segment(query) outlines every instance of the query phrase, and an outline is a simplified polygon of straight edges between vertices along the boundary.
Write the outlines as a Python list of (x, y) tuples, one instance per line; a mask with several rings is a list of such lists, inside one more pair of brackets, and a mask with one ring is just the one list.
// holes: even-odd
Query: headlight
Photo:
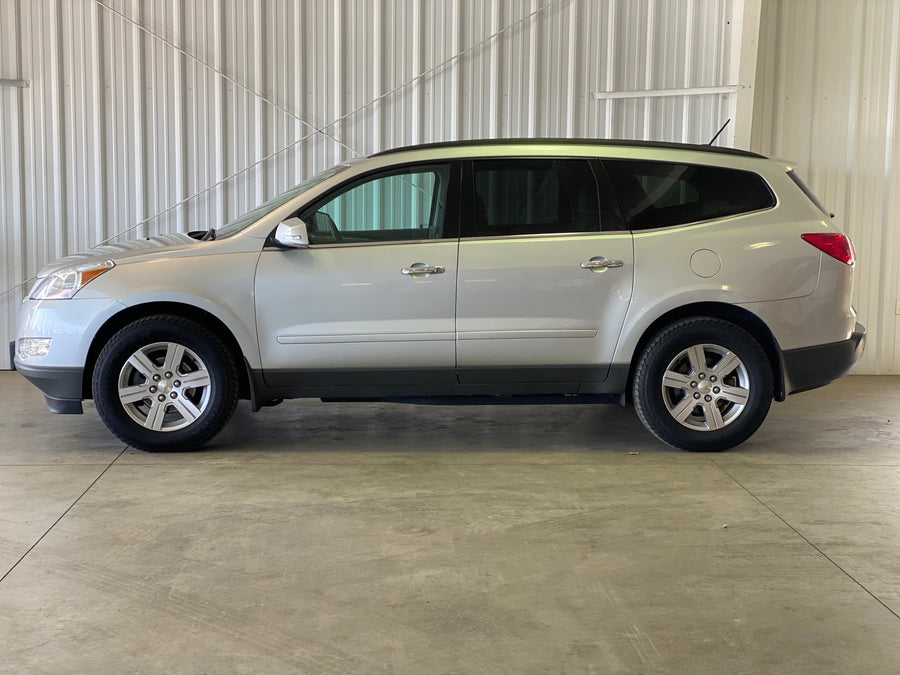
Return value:
[(108, 260), (59, 270), (49, 275), (37, 283), (30, 294), (31, 299), (67, 299), (72, 297), (87, 283), (115, 266), (114, 261)]

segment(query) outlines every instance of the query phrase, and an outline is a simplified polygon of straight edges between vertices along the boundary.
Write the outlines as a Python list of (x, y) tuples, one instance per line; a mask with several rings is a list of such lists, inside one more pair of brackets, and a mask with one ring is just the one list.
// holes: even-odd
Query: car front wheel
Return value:
[(99, 415), (109, 429), (121, 440), (131, 446), (148, 451), (187, 451), (203, 445), (220, 432), (234, 412), (237, 401), (237, 382), (236, 367), (229, 351), (218, 337), (201, 324), (175, 315), (157, 315), (135, 321), (118, 331), (100, 353), (93, 374), (93, 394)]
[(772, 371), (765, 352), (751, 335), (736, 325), (719, 319), (696, 317), (676, 321), (664, 329), (649, 342), (639, 359), (635, 372), (632, 392), (636, 410), (641, 421), (657, 438), (676, 448), (695, 451), (719, 451), (729, 449), (747, 440), (761, 425), (770, 407), (773, 391)]

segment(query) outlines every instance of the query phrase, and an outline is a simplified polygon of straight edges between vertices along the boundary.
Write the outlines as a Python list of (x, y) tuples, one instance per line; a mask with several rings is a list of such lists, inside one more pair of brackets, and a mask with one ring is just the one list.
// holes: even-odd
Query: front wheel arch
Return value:
[(109, 318), (96, 333), (87, 354), (82, 382), (82, 399), (93, 399), (93, 372), (102, 349), (116, 333), (126, 326), (145, 317), (164, 314), (185, 318), (201, 325), (216, 335), (228, 349), (237, 367), (238, 381), (238, 395), (241, 400), (248, 400), (252, 398), (252, 386), (243, 352), (236, 338), (230, 330), (218, 317), (196, 306), (170, 302), (154, 302), (129, 307)]
[(172, 314), (158, 314), (141, 318), (121, 328), (103, 348), (94, 369), (93, 382), (97, 412), (109, 430), (122, 441), (133, 447), (150, 451), (185, 451), (201, 446), (216, 436), (230, 420), (237, 404), (238, 368), (228, 349), (218, 336), (196, 321)]

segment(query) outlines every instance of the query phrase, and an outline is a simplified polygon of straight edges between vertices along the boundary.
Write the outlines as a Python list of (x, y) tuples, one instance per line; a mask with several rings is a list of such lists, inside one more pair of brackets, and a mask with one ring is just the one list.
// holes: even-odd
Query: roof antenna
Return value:
[(708, 145), (712, 146), (713, 144), (719, 136), (725, 129), (731, 121), (731, 118), (728, 118), (726, 121), (714, 136), (711, 140)]

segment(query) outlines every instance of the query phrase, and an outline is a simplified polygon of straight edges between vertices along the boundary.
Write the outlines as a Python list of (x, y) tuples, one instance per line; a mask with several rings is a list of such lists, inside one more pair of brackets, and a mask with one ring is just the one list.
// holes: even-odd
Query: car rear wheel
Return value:
[(156, 315), (139, 320), (122, 328), (101, 351), (93, 373), (93, 395), (101, 419), (116, 436), (131, 446), (148, 451), (186, 451), (201, 446), (218, 434), (232, 416), (237, 402), (237, 376), (234, 361), (229, 351), (218, 337), (201, 324), (175, 315)]
[(767, 415), (773, 394), (773, 379), (771, 367), (764, 351), (751, 335), (736, 325), (719, 319), (696, 317), (677, 321), (665, 328), (650, 341), (641, 355), (636, 368), (632, 392), (636, 410), (642, 422), (657, 438), (676, 448), (695, 451), (722, 451), (738, 445), (754, 434)]

